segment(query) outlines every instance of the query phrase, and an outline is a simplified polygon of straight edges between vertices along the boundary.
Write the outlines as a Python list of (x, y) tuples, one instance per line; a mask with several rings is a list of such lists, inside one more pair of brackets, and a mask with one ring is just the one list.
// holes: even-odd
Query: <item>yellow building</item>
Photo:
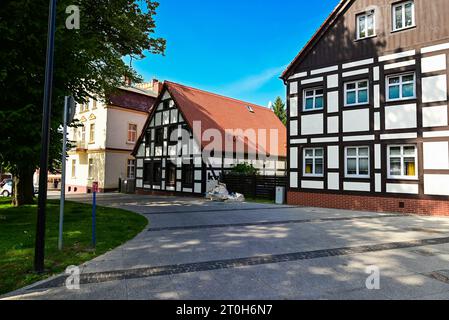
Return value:
[(144, 126), (149, 113), (157, 96), (158, 83), (155, 79), (144, 89), (129, 87), (121, 87), (116, 94), (110, 96), (105, 103), (91, 99), (84, 105), (77, 105), (75, 117), (83, 126), (69, 129), (69, 139), (77, 146), (68, 152), (66, 178), (66, 192), (71, 193), (91, 193), (92, 182), (98, 182), (100, 192), (116, 191), (119, 187), (119, 179), (134, 179), (136, 160), (131, 154)]

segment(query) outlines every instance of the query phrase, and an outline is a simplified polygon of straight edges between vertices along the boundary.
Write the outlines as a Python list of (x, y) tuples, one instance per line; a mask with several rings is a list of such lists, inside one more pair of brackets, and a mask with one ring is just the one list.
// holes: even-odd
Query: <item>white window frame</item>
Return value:
[[(395, 4), (392, 5), (392, 28), (393, 32), (407, 29), (412, 28), (416, 26), (415, 13), (415, 5), (414, 0), (410, 0), (412, 1), (406, 1)], [(412, 5), (412, 25), (410, 26), (406, 26), (405, 10), (405, 6), (411, 3)], [(396, 23), (396, 8), (399, 8), (397, 7), (402, 7), (402, 26), (401, 28), (397, 28)]]
[[(418, 164), (418, 149), (416, 145), (412, 144), (399, 144), (395, 145), (388, 145), (387, 148), (387, 178), (393, 180), (418, 180), (418, 173), (419, 169)], [(404, 148), (406, 148), (407, 147), (414, 147), (415, 149), (415, 156), (414, 154), (415, 162), (415, 176), (406, 176), (402, 174), (404, 172), (403, 168), (404, 164), (404, 158), (409, 157), (404, 155)], [(394, 158), (398, 158), (399, 157), (401, 160), (401, 175), (396, 176), (391, 174), (391, 163), (390, 158), (391, 160), (391, 156), (390, 152), (391, 148), (399, 148), (397, 147), (401, 148), (401, 154), (400, 156), (394, 156)]]
[(94, 167), (94, 160), (93, 158), (89, 158), (88, 161), (88, 179), (91, 180), (93, 179)]
[[(308, 112), (320, 110), (324, 110), (324, 87), (316, 87), (314, 88), (308, 88), (303, 90), (303, 110), (304, 112)], [(314, 107), (311, 109), (306, 109), (306, 99), (308, 99), (309, 98), (313, 98), (313, 103)], [(322, 108), (316, 108), (316, 99), (319, 98), (320, 96), (323, 100), (323, 104)], [(313, 91), (313, 96), (306, 96), (306, 92), (310, 92), (308, 91)], [(323, 94), (316, 94), (316, 90), (317, 92), (319, 90), (323, 90)]]
[[(96, 136), (95, 138), (96, 130), (96, 125), (95, 123), (91, 123), (89, 126), (89, 144), (95, 144), (95, 140)], [(93, 131), (92, 129), (93, 126)]]
[[(345, 148), (345, 177), (350, 178), (370, 178), (370, 174), (371, 172), (370, 167), (371, 163), (370, 156), (370, 147), (368, 146), (349, 146)], [(360, 160), (367, 158), (368, 160), (368, 174), (364, 175), (360, 174)], [(348, 174), (348, 159), (355, 159), (356, 161), (356, 169), (357, 173), (355, 174)], [(362, 149), (368, 149), (368, 155), (366, 156), (360, 156), (359, 154), (359, 150)], [(348, 149), (356, 149), (356, 156), (348, 156)]]
[[(137, 142), (138, 136), (137, 138), (138, 129), (138, 125), (134, 123), (128, 123), (127, 138), (127, 143), (130, 144), (134, 144)], [(134, 132), (135, 134), (135, 139), (134, 141), (130, 140), (129, 141), (130, 132)], [(131, 126), (135, 126), (135, 131), (130, 129)]]
[[(136, 177), (136, 160), (134, 159), (128, 159), (127, 162), (127, 178), (130, 179), (135, 179)], [(132, 176), (129, 175), (130, 172), (132, 172)], [(132, 170), (129, 169), (132, 168)]]
[[(375, 10), (372, 10), (367, 12), (360, 14), (356, 16), (357, 21), (356, 24), (357, 28), (356, 35), (356, 40), (360, 40), (377, 36), (376, 29), (376, 17)], [(365, 17), (366, 36), (362, 37), (361, 38), (360, 31), (360, 21), (362, 17)], [(369, 16), (373, 16), (373, 35), (368, 35), (368, 18)]]
[[(416, 99), (416, 73), (414, 72), (408, 72), (404, 73), (387, 75), (386, 78), (386, 102), (411, 100)], [(411, 82), (405, 82), (403, 81), (403, 77), (408, 76), (413, 74), (413, 96), (411, 97), (403, 97), (403, 86), (404, 84), (408, 84)], [(390, 96), (390, 87), (397, 86), (399, 85), (399, 89), (400, 97), (396, 99), (391, 99)], [(400, 77), (400, 82), (397, 84), (390, 84), (389, 81), (392, 78), (397, 78), (395, 77)]]
[(83, 145), (84, 144), (86, 143), (86, 126), (83, 124), (81, 128), (81, 135), (80, 139)]
[[(324, 177), (324, 148), (318, 147), (316, 148), (304, 148), (303, 153), (303, 176), (306, 177)], [(313, 161), (313, 173), (306, 173), (306, 160), (308, 159), (312, 159)], [(321, 158), (322, 162), (323, 172), (318, 174), (316, 172), (316, 160)], [(313, 150), (313, 156), (306, 156), (306, 151), (308, 151), (309, 150)], [(322, 150), (322, 156), (316, 156), (316, 150)]]
[[(360, 80), (348, 82), (347, 81), (344, 85), (344, 106), (351, 107), (349, 106), (353, 106), (368, 105), (370, 102), (370, 83), (368, 79), (363, 79), (365, 80)], [(362, 82), (367, 82), (367, 88), (366, 86), (367, 94), (367, 102), (358, 102), (359, 98), (359, 91), (364, 90), (366, 89), (364, 88), (359, 88), (359, 84)], [(348, 104), (347, 99), (348, 90), (349, 91), (357, 93), (356, 94), (356, 103), (352, 104)], [(357, 88), (349, 90), (347, 88), (349, 84), (355, 84)]]

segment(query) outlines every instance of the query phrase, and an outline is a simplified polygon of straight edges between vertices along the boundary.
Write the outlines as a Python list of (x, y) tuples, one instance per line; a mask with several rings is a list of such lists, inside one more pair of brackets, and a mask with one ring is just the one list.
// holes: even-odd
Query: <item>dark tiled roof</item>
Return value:
[(133, 110), (145, 112), (150, 112), (153, 105), (157, 97), (155, 93), (148, 91), (132, 88), (123, 87), (118, 89), (118, 92), (110, 95), (108, 101), (110, 105)]

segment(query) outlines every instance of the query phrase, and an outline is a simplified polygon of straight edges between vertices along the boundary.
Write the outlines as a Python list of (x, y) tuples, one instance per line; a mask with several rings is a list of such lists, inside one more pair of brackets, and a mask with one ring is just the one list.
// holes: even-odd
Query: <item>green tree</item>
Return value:
[(281, 98), (282, 97), (277, 97), (272, 107), (273, 111), (285, 126), (287, 122), (287, 115), (286, 111), (285, 104)]
[(233, 174), (250, 175), (256, 175), (260, 171), (251, 164), (245, 163), (240, 163), (242, 164), (238, 164), (232, 168), (233, 169), (229, 171), (229, 174)]
[[(58, 0), (57, 27), (55, 42), (55, 63), (51, 125), (50, 170), (59, 164), (62, 134), (57, 131), (62, 122), (63, 96), (71, 94), (80, 104), (90, 97), (105, 97), (122, 84), (124, 75), (134, 83), (142, 80), (133, 68), (126, 63), (124, 58), (143, 59), (146, 54), (164, 54), (166, 43), (164, 39), (154, 37), (156, 25), (154, 19), (158, 3), (151, 0)], [(41, 146), (41, 129), (48, 12), (48, 0), (1, 0), (0, 6), (0, 164), (13, 174), (15, 182), (15, 205), (30, 204), (33, 200), (32, 176), (38, 166)], [(66, 19), (71, 15), (66, 13), (66, 8), (71, 5), (77, 5), (80, 10), (80, 29), (66, 29)]]

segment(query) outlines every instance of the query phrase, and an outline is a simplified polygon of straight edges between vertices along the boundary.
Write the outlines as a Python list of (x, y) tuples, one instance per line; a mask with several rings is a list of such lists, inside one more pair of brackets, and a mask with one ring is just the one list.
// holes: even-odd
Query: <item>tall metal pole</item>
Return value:
[(69, 107), (69, 98), (70, 97), (66, 96), (64, 105), (63, 128), (63, 135), (62, 158), (62, 165), (61, 184), (60, 207), (59, 231), (58, 247), (61, 251), (63, 247), (63, 228), (64, 216), (65, 194), (65, 189), (66, 167), (66, 160), (67, 138), (67, 127)]
[(34, 265), (35, 272), (44, 272), (45, 241), (46, 213), (47, 191), (48, 169), (48, 159), (50, 136), (50, 125), (52, 94), (53, 78), (54, 60), (54, 44), (56, 24), (56, 0), (50, 0), (49, 7), (48, 30), (47, 44), (46, 61), (44, 94), (42, 128), (42, 146), (40, 160), (39, 189), (37, 220)]

